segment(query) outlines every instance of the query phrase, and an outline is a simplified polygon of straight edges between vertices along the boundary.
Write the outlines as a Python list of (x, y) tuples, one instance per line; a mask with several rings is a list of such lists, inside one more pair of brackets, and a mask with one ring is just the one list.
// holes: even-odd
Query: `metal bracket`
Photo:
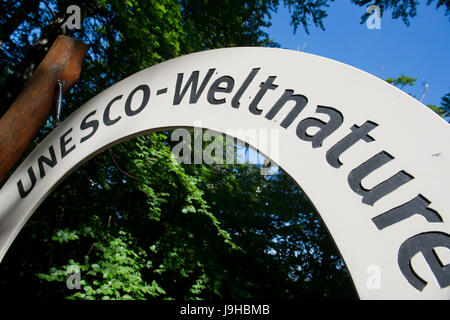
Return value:
[(62, 80), (57, 79), (57, 87), (58, 93), (57, 100), (56, 111), (55, 124), (58, 125), (61, 123), (61, 119), (62, 103), (62, 95), (63, 89), (65, 82)]

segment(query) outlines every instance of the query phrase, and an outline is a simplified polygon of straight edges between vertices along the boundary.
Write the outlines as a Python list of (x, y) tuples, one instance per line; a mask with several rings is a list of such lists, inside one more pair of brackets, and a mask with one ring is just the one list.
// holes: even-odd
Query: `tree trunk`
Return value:
[(87, 45), (75, 39), (65, 36), (58, 36), (54, 43), (27, 83), (22, 91), (5, 114), (0, 120), (0, 183), (16, 163), (23, 155), (53, 110), (55, 93), (57, 81), (59, 79), (65, 82), (63, 93), (67, 92), (79, 78), (81, 70), (81, 66), (88, 49)]

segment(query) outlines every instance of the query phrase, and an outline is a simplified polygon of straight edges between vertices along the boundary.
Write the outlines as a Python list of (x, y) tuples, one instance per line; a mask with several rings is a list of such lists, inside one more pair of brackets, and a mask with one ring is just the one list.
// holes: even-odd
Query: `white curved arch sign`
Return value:
[(279, 130), (279, 148), (276, 155), (263, 141), (252, 143), (254, 147), (275, 160), (303, 189), (317, 209), (333, 238), (350, 272), (361, 299), (450, 299), (450, 128), (448, 124), (419, 102), (386, 82), (350, 66), (318, 56), (287, 50), (263, 48), (230, 48), (197, 53), (168, 61), (139, 72), (104, 91), (81, 107), (59, 126), (35, 149), (10, 178), (0, 191), (0, 259), (6, 251), (26, 221), (55, 186), (76, 167), (100, 151), (132, 136), (161, 128), (191, 127), (200, 121), (204, 127), (221, 133), (236, 127), (236, 138), (246, 141), (245, 129)]

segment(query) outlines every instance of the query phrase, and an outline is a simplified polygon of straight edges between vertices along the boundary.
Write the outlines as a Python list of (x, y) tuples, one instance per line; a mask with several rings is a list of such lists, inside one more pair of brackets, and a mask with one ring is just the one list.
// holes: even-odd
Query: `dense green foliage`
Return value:
[[(427, 105), (427, 106), (438, 114), (443, 117), (449, 117), (450, 115), (450, 92), (445, 95), (445, 96), (441, 98), (441, 104), (440, 106), (432, 105)], [(448, 121), (450, 122), (450, 118)]]
[[(441, 98), (441, 106), (434, 105), (429, 103), (427, 106), (428, 107), (442, 117), (446, 117), (450, 116), (450, 92)], [(417, 79), (415, 78), (409, 77), (402, 74), (402, 75), (396, 78), (389, 78), (384, 80), (391, 84), (398, 87), (403, 90), (405, 86), (415, 86)], [(416, 98), (413, 94), (409, 93), (411, 95)]]
[[(355, 4), (366, 7), (372, 4), (377, 5), (381, 10), (382, 15), (386, 10), (392, 10), (392, 18), (394, 19), (401, 18), (404, 23), (409, 26), (410, 22), (410, 18), (417, 16), (417, 6), (419, 5), (419, 1), (415, 0), (354, 0), (350, 0)], [(450, 15), (450, 1), (446, 0), (427, 0), (426, 3), (427, 5), (436, 4), (436, 8), (444, 7), (445, 11), (445, 15)], [(362, 17), (361, 22), (362, 23), (368, 18), (368, 13)]]
[(408, 77), (402, 74), (402, 75), (396, 78), (390, 78), (386, 79), (387, 82), (402, 89), (406, 86), (408, 85), (413, 87), (417, 79), (416, 78)]
[[(355, 294), (349, 277), (332, 241), (303, 193), (284, 172), (267, 177), (261, 175), (259, 166), (241, 165), (179, 165), (171, 155), (170, 132), (145, 135), (114, 147), (87, 162), (62, 183), (44, 202), (25, 226), (0, 265), (0, 291), (10, 297), (25, 297), (84, 299), (152, 299), (274, 298), (278, 299), (335, 298), (354, 298)], [(65, 100), (65, 114), (69, 113), (112, 84), (139, 70), (177, 56), (197, 51), (228, 46), (276, 46), (262, 29), (270, 25), (270, 16), (282, 3), (291, 9), (294, 29), (302, 25), (306, 30), (311, 23), (322, 28), (327, 0), (303, 1), (230, 1), (144, 0), (110, 1), (50, 0), (46, 1), (4, 1), (0, 3), (1, 115), (5, 112), (58, 34), (64, 32), (89, 44), (91, 48), (83, 66), (82, 78)], [(83, 22), (81, 30), (64, 30), (65, 8), (73, 3), (82, 8)], [(66, 286), (68, 265), (78, 265), (81, 270), (81, 290), (69, 290)], [(50, 121), (35, 140), (34, 146), (53, 128)], [(388, 7), (396, 7), (389, 1), (384, 1)]]
[[(121, 299), (161, 298), (166, 299), (260, 298), (333, 298), (352, 297), (353, 293), (350, 281), (336, 250), (303, 194), (287, 175), (279, 174), (266, 178), (260, 174), (260, 167), (245, 165), (188, 165), (181, 167), (171, 156), (170, 147), (162, 134), (153, 134), (135, 139), (91, 160), (69, 178), (45, 201), (14, 243), (3, 264), (3, 272), (10, 274), (9, 278), (1, 281), (13, 291), (26, 287), (37, 291), (28, 293), (50, 298)], [(67, 265), (80, 265), (82, 291), (69, 291), (65, 286)], [(31, 274), (16, 274), (17, 270), (27, 271)]]

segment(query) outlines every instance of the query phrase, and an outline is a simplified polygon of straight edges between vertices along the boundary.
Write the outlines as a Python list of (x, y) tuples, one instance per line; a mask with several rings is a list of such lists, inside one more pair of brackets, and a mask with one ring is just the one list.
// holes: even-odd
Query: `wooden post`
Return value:
[(59, 79), (65, 81), (64, 86), (63, 93), (67, 92), (79, 78), (83, 61), (89, 47), (82, 42), (70, 37), (59, 35), (44, 58), (30, 78), (22, 91), (4, 115), (0, 120), (0, 181), (1, 183), (8, 173), (27, 150), (30, 144), (49, 117), (54, 107), (54, 100), (57, 81)]

